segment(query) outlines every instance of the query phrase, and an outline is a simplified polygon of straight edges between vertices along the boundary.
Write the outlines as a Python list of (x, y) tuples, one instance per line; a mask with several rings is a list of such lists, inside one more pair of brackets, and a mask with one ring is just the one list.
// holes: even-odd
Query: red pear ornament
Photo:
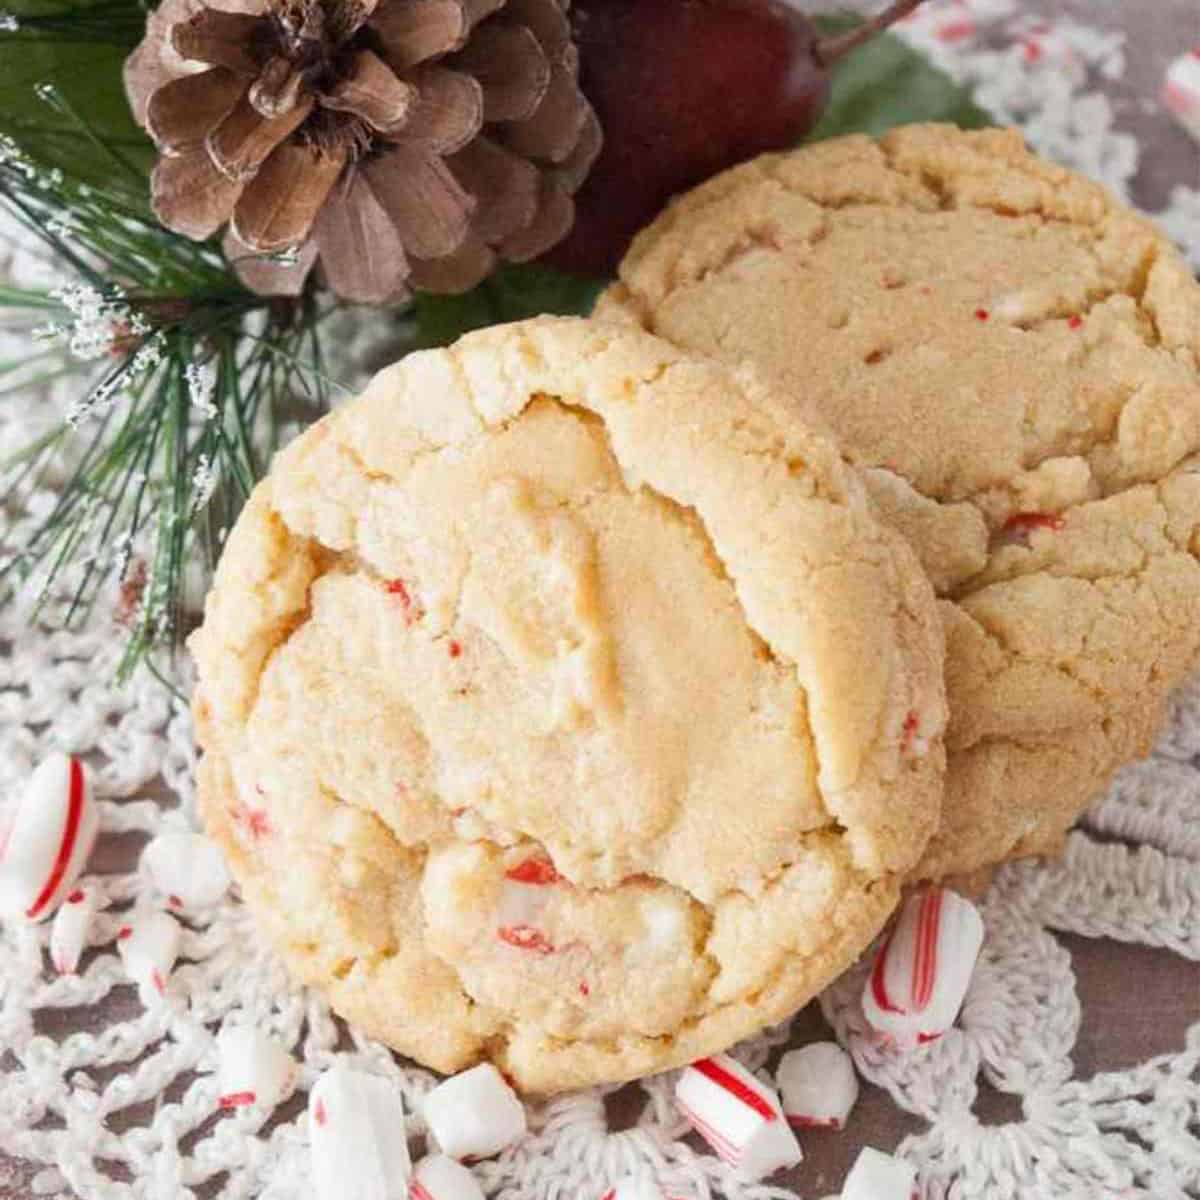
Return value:
[(901, 0), (848, 34), (823, 40), (811, 20), (785, 0), (574, 0), (571, 23), (581, 58), (581, 84), (605, 131), (601, 153), (577, 196), (573, 232), (547, 256), (564, 269), (600, 275), (613, 273), (636, 233), (651, 222), (671, 197), (741, 161), (793, 145), (818, 123), (829, 99), (831, 66), (856, 46), (914, 10), (922, 0)]

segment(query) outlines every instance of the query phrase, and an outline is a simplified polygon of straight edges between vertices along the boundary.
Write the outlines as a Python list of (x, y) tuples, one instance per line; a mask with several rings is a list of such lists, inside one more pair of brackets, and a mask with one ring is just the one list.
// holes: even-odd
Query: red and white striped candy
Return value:
[(724, 1161), (736, 1167), (748, 1178), (759, 1179), (800, 1162), (803, 1156), (799, 1144), (785, 1118), (778, 1097), (749, 1071), (727, 1055), (716, 1055), (693, 1064), (684, 1070), (675, 1088), (677, 1103), (687, 1120)]
[(442, 1155), (434, 1155), (424, 1159), (416, 1168), (410, 1191), (410, 1200), (484, 1200), (484, 1192), (472, 1172), (452, 1158)]
[(77, 969), (98, 904), (98, 898), (93, 888), (75, 887), (66, 897), (55, 916), (52, 924), (49, 941), (50, 958), (57, 972), (61, 974), (74, 974)]
[(784, 1111), (789, 1123), (798, 1128), (822, 1128), (841, 1129), (858, 1097), (859, 1085), (851, 1057), (834, 1042), (818, 1042), (790, 1051), (783, 1056), (776, 1071), (776, 1079), (781, 1092)]
[(911, 1200), (915, 1194), (916, 1171), (910, 1164), (867, 1146), (861, 1152), (843, 1184), (841, 1200)]
[(254, 1105), (273, 1108), (290, 1094), (296, 1081), (297, 1069), (294, 1059), (278, 1041), (250, 1026), (225, 1027), (217, 1037), (219, 1102), (221, 1109), (232, 1109)]
[(1188, 132), (1200, 141), (1200, 46), (1188, 53), (1173, 60), (1168, 67), (1163, 90), (1163, 102)]
[(39, 921), (53, 914), (81, 874), (94, 845), (100, 826), (99, 810), (93, 799), (87, 768), (77, 759), (58, 753), (43, 761), (31, 776), (21, 801), (10, 815), (9, 829), (0, 849), (0, 915)]
[(400, 1092), (392, 1083), (380, 1077), (356, 1071), (339, 1064), (324, 1073), (310, 1093), (308, 1111), (313, 1180), (318, 1200), (406, 1200), (412, 1171)]
[(544, 857), (531, 855), (514, 862), (506, 871), (496, 918), (497, 939), (517, 949), (540, 954), (552, 953), (554, 948), (540, 926), (541, 919), (553, 893), (553, 886), (560, 879), (552, 863)]
[(939, 1037), (954, 1024), (968, 989), (984, 935), (983, 922), (975, 906), (952, 891), (931, 887), (908, 898), (897, 921), (878, 952), (863, 994), (864, 1016), (873, 1028), (906, 1048)]
[(203, 835), (189, 832), (160, 834), (146, 844), (141, 856), (141, 864), (156, 890), (161, 893), (171, 907), (189, 910), (206, 908), (218, 902), (228, 890), (230, 879), (221, 851), (215, 843)]
[(422, 1114), (438, 1146), (444, 1154), (457, 1159), (491, 1157), (524, 1136), (527, 1129), (526, 1110), (513, 1090), (492, 1064), (482, 1064), (446, 1080), (426, 1095), (422, 1102)]
[(117, 946), (127, 974), (138, 987), (140, 999), (145, 1007), (152, 1008), (162, 1003), (166, 995), (167, 983), (179, 952), (180, 940), (180, 926), (168, 913), (152, 912), (134, 918), (118, 931)]

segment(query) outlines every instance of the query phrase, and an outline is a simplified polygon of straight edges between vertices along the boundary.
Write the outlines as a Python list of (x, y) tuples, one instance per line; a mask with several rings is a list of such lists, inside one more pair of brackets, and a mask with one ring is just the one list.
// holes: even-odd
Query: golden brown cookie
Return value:
[(720, 176), (677, 202), (635, 244), (597, 315), (641, 325), (686, 349), (755, 365), (790, 395), (796, 412), (831, 427), (886, 518), (912, 542), (945, 604), (951, 720), (945, 817), (919, 874), (966, 872), (1010, 855), (1050, 850), (1120, 764), (1148, 750), (1170, 689), (1196, 664), (1200, 648), (1200, 371), (1200, 288), (1167, 240), (1096, 185), (1030, 155), (1015, 132), (912, 125), (882, 138), (850, 137), (759, 160)]
[(231, 534), (194, 648), (203, 812), (260, 920), (297, 976), (326, 990), (337, 1010), (399, 1050), (445, 1071), (491, 1057), (529, 1091), (547, 1092), (656, 1071), (710, 1053), (792, 1012), (851, 962), (883, 923), (937, 821), (943, 768), (942, 636), (934, 596), (911, 550), (876, 519), (859, 482), (827, 440), (809, 433), (752, 377), (686, 357), (654, 337), (582, 321), (545, 320), (473, 334), (449, 350), (414, 355), (376, 377), (364, 395), (314, 426), (281, 455)]

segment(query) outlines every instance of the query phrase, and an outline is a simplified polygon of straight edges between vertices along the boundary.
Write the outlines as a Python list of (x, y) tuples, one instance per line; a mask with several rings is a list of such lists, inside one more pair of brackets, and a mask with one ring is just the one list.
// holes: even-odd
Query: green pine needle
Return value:
[(0, 134), (0, 205), (44, 244), (48, 257), (74, 282), (50, 294), (0, 287), (0, 321), (42, 341), (23, 362), (0, 363), (0, 399), (64, 378), (78, 381), (78, 392), (61, 428), (38, 439), (1, 467), (7, 503), (17, 509), (60, 451), (70, 450), (77, 463), (51, 510), (15, 545), (0, 544), (0, 592), (37, 582), (38, 610), (72, 628), (85, 620), (106, 586), (118, 583), (119, 608), (131, 631), (119, 673), (125, 677), (153, 651), (172, 651), (188, 628), (182, 600), (190, 563), (208, 575), (245, 499), (269, 462), (287, 423), (305, 423), (327, 409), (332, 387), (321, 356), (319, 326), (330, 309), (311, 295), (295, 300), (266, 299), (242, 288), (214, 244), (193, 242), (165, 231), (147, 211), (145, 178), (67, 106), (62, 109), (94, 147), (112, 158), (111, 182), (103, 187), (74, 177)]

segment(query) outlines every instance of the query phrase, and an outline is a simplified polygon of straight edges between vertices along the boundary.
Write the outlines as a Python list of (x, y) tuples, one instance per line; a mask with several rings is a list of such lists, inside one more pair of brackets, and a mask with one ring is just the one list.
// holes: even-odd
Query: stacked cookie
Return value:
[(637, 241), (600, 313), (645, 327), (683, 348), (754, 365), (787, 395), (799, 417), (831, 430), (886, 521), (913, 545), (940, 597), (947, 638), (948, 769), (943, 822), (916, 872), (924, 878), (971, 871), (1016, 855), (1051, 851), (1120, 765), (1149, 751), (1171, 690), (1197, 665), (1200, 649), (1200, 288), (1180, 256), (1159, 232), (1096, 185), (1030, 154), (1014, 131), (964, 132), (950, 126), (910, 126), (875, 141), (855, 136), (752, 162), (709, 182), (676, 204)]
[[(254, 494), (227, 545), (195, 649), (202, 808), (258, 917), (291, 968), (369, 1033), (443, 1071), (490, 1058), (533, 1093), (627, 1078), (701, 1058), (791, 1013), (861, 954), (893, 909), (904, 883), (1050, 847), (1113, 768), (1148, 744), (1169, 687), (1198, 656), (1200, 481), (1187, 462), (1200, 445), (1199, 295), (1187, 272), (1154, 232), (1085, 183), (1032, 160), (1010, 136), (915, 128), (882, 144), (854, 138), (741, 168), (686, 197), (638, 241), (597, 322), (545, 319), (470, 335), (452, 349), (410, 356), (292, 444)], [(948, 687), (950, 771), (943, 770)]]

